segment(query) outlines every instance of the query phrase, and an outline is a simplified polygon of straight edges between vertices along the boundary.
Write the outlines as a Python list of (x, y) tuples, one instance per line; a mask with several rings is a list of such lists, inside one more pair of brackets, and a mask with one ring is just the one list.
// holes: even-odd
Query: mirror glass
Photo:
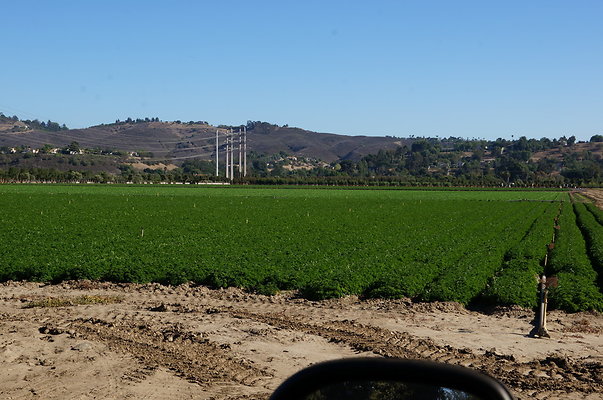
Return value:
[(479, 400), (480, 397), (458, 390), (435, 386), (394, 381), (347, 381), (329, 385), (321, 388), (305, 397), (305, 400), (331, 400), (338, 399), (361, 400), (469, 400)]

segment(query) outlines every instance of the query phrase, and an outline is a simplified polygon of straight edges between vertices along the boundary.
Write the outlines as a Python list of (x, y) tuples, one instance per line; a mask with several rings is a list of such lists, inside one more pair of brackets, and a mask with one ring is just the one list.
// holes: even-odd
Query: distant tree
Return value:
[(149, 151), (138, 150), (137, 153), (139, 157), (152, 158), (154, 155), (154, 153)]
[(592, 181), (598, 179), (601, 175), (601, 168), (596, 162), (589, 160), (582, 161), (577, 161), (568, 163), (569, 165), (560, 172), (566, 178), (570, 180), (575, 182), (584, 181)]
[(352, 161), (350, 160), (341, 160), (339, 164), (340, 168), (339, 171), (348, 175), (352, 176), (357, 174), (356, 164)]
[(78, 142), (74, 141), (73, 140), (66, 148), (67, 152), (74, 152), (76, 153), (80, 151), (80, 146)]
[(536, 165), (536, 169), (538, 172), (542, 172), (548, 174), (552, 173), (556, 169), (557, 161), (553, 159), (545, 157), (537, 161)]
[(50, 152), (53, 148), (52, 146), (48, 144), (44, 144), (44, 146), (43, 147), (39, 149), (41, 153), (45, 154), (49, 154)]
[(590, 138), (590, 142), (603, 142), (603, 135), (595, 135)]
[(527, 138), (525, 136), (521, 136), (516, 142), (514, 145), (514, 148), (520, 151), (522, 151), (529, 150), (529, 146)]
[(67, 179), (70, 181), (78, 181), (82, 179), (83, 178), (83, 174), (81, 172), (77, 171), (70, 170), (67, 175)]
[(527, 181), (530, 175), (530, 171), (528, 165), (524, 162), (511, 157), (503, 157), (496, 161), (495, 172), (501, 177), (508, 182), (513, 182), (519, 179)]
[(567, 140), (567, 144), (570, 146), (574, 145), (576, 141), (576, 137), (572, 135), (573, 136), (570, 136)]
[(544, 137), (539, 140), (543, 147), (546, 149), (550, 148), (553, 144), (553, 142), (548, 138)]
[(46, 129), (52, 131), (57, 131), (61, 130), (61, 127), (59, 123), (54, 122), (50, 120), (48, 120), (48, 122), (46, 124)]

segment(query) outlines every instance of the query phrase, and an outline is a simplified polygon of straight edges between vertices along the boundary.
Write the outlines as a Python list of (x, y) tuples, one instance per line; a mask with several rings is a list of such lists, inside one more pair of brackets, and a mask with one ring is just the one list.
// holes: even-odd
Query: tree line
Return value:
[[(364, 184), (368, 182), (392, 182), (423, 183), (443, 185), (530, 186), (590, 185), (603, 183), (603, 160), (599, 152), (603, 147), (603, 136), (594, 134), (587, 149), (579, 148), (575, 136), (552, 139), (529, 139), (522, 137), (516, 140), (498, 139), (494, 141), (479, 140), (419, 138), (409, 146), (401, 146), (391, 150), (381, 150), (375, 154), (366, 155), (359, 160), (342, 159), (326, 165), (317, 165), (310, 168), (290, 168), (291, 158), (284, 154), (276, 155), (259, 155), (252, 152), (250, 157), (254, 178), (259, 182), (278, 182), (283, 179), (294, 181), (305, 180), (309, 182), (325, 181), (343, 181)], [(553, 157), (547, 150), (563, 151), (563, 157)], [(545, 152), (536, 157), (537, 152)]]

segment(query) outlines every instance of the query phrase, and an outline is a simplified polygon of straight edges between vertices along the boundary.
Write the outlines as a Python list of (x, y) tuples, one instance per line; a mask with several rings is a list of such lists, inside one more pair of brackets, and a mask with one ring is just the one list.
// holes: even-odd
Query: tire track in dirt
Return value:
[[(251, 343), (271, 341), (288, 346), (307, 335), (310, 343), (320, 337), (321, 342), (336, 344), (350, 355), (352, 349), (357, 352), (369, 352), (381, 356), (432, 360), (471, 367), (496, 377), (510, 387), (519, 398), (556, 399), (597, 399), (603, 391), (603, 369), (600, 361), (587, 361), (585, 353), (577, 357), (538, 357), (536, 361), (519, 362), (510, 355), (501, 355), (495, 350), (487, 352), (477, 346), (464, 350), (465, 344), (449, 345), (445, 342), (402, 331), (387, 325), (377, 325), (385, 318), (401, 318), (400, 328), (409, 323), (422, 323), (421, 316), (435, 307), (444, 307), (441, 313), (471, 315), (469, 311), (446, 304), (413, 304), (401, 301), (382, 301), (359, 302), (354, 298), (314, 303), (288, 295), (268, 297), (250, 294), (235, 289), (215, 290), (195, 286), (167, 287), (156, 285), (132, 285), (121, 287), (103, 284), (102, 288), (83, 282), (74, 294), (90, 291), (126, 295), (126, 301), (118, 305), (86, 306), (82, 307), (46, 309), (21, 309), (0, 314), (0, 320), (26, 320), (67, 333), (71, 331), (79, 338), (103, 343), (116, 353), (132, 355), (137, 362), (118, 382), (146, 380), (159, 366), (204, 387), (204, 397), (249, 399), (266, 398), (271, 388), (285, 377), (278, 368), (284, 357), (280, 357), (275, 364), (265, 359), (276, 353), (260, 353), (266, 349), (258, 346), (261, 357), (254, 357), (248, 347), (241, 347), (236, 340), (246, 341), (244, 326), (252, 326), (254, 331)], [(5, 301), (16, 306), (37, 296), (64, 295), (68, 285), (38, 288), (38, 292), (17, 292), (17, 296), (6, 296)], [(466, 323), (477, 323), (479, 318)]]
[(164, 331), (153, 330), (148, 324), (116, 324), (96, 319), (78, 319), (70, 323), (69, 327), (84, 339), (102, 341), (112, 350), (131, 354), (150, 367), (162, 366), (193, 382), (204, 385), (213, 384), (217, 382), (234, 382), (249, 386), (259, 386), (263, 378), (273, 376), (267, 371), (257, 368), (247, 360), (234, 358), (228, 351), (228, 347), (221, 347), (203, 338), (199, 338), (195, 334), (175, 329)]
[(483, 355), (479, 355), (468, 349), (456, 349), (449, 346), (440, 346), (428, 339), (417, 338), (402, 332), (396, 332), (347, 320), (318, 324), (296, 316), (273, 313), (264, 313), (260, 314), (226, 307), (223, 311), (237, 318), (242, 318), (271, 325), (283, 329), (293, 330), (323, 337), (333, 342), (345, 344), (360, 352), (369, 351), (385, 357), (424, 359), (460, 365), (476, 369), (497, 378), (521, 395), (532, 397), (539, 393), (545, 392), (558, 394), (569, 393), (586, 395), (603, 392), (603, 367), (600, 363), (578, 361), (562, 358), (548, 357), (544, 360), (521, 363), (515, 361), (513, 357), (487, 352)]
[[(469, 349), (461, 349), (446, 345), (439, 345), (429, 339), (423, 339), (404, 332), (393, 331), (370, 325), (364, 325), (352, 320), (327, 321), (323, 318), (315, 318), (302, 311), (307, 311), (307, 304), (275, 301), (271, 298), (260, 299), (244, 294), (229, 294), (211, 291), (210, 296), (222, 304), (213, 303), (212, 312), (222, 312), (243, 320), (249, 320), (266, 324), (275, 327), (322, 337), (332, 342), (348, 346), (359, 352), (369, 352), (386, 357), (425, 359), (470, 367), (496, 377), (514, 390), (519, 397), (536, 398), (566, 398), (569, 393), (574, 398), (584, 398), (603, 391), (603, 367), (601, 363), (557, 357), (547, 357), (541, 360), (525, 362), (518, 362), (511, 356), (498, 354), (494, 351), (488, 351), (483, 354), (478, 354)], [(193, 308), (187, 308), (187, 312), (207, 312), (206, 304), (196, 304)], [(181, 311), (175, 303), (174, 312)], [(328, 303), (320, 306), (329, 308)]]
[(217, 398), (266, 399), (270, 393), (269, 384), (274, 375), (268, 369), (255, 366), (252, 361), (236, 356), (226, 344), (219, 345), (200, 335), (182, 328), (179, 324), (156, 323), (161, 317), (150, 318), (144, 315), (119, 315), (112, 321), (105, 318), (72, 318), (59, 312), (54, 315), (11, 315), (12, 320), (24, 319), (41, 324), (40, 331), (52, 335), (70, 335), (74, 338), (104, 343), (110, 351), (131, 355), (141, 364), (121, 377), (122, 381), (136, 383), (144, 380), (161, 366), (178, 376), (203, 387), (207, 398)]

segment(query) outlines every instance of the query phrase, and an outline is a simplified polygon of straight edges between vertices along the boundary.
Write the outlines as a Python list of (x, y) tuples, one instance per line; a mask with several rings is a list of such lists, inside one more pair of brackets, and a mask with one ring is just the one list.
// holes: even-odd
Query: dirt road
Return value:
[(496, 377), (509, 386), (520, 399), (603, 399), (603, 315), (590, 313), (568, 314), (553, 311), (549, 316), (550, 339), (534, 339), (526, 336), (531, 329), (532, 312), (516, 308), (485, 312), (469, 311), (454, 303), (413, 303), (409, 301), (359, 300), (355, 297), (319, 302), (310, 302), (285, 293), (270, 297), (250, 294), (236, 289), (215, 290), (194, 286), (167, 287), (159, 285), (109, 284), (83, 281), (51, 285), (32, 283), (0, 283), (0, 399), (102, 399), (106, 398), (157, 399), (264, 399), (285, 378), (301, 368), (323, 360), (357, 356), (397, 357), (434, 360), (473, 367)]

